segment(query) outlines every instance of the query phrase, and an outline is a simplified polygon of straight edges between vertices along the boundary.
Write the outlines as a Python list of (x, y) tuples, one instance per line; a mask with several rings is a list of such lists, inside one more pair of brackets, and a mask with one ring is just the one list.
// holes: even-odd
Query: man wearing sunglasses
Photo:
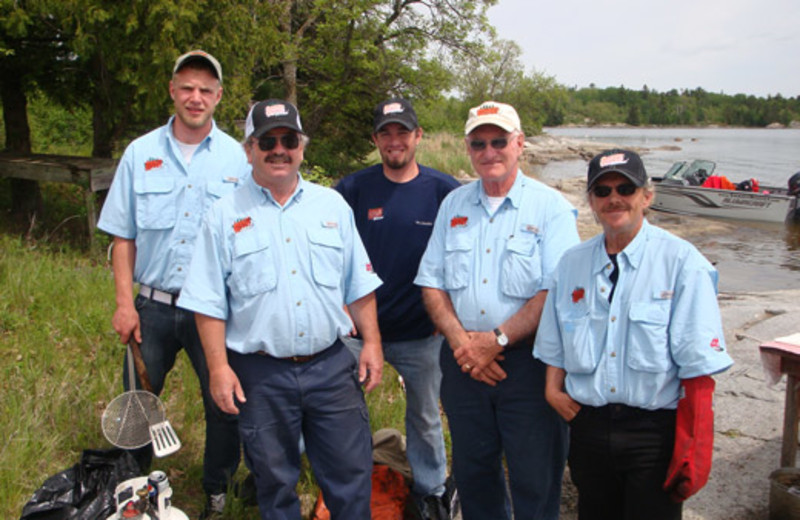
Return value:
[[(377, 105), (374, 110), (372, 139), (381, 157), (382, 162), (343, 178), (336, 187), (353, 209), (357, 226), (377, 273), (385, 283), (377, 290), (378, 318), (385, 358), (403, 378), (406, 390), (406, 417), (407, 455), (414, 479), (412, 490), (422, 520), (437, 520), (448, 516), (443, 497), (447, 463), (439, 407), (441, 376), (438, 359), (443, 337), (437, 335), (423, 305), (420, 288), (413, 284), (419, 263), (431, 233), (438, 208), (447, 194), (460, 185), (453, 177), (416, 163), (415, 152), (423, 133), (412, 105), (406, 99), (390, 99)], [(354, 353), (360, 352), (361, 339), (357, 337), (343, 340)]]
[(546, 399), (570, 425), (569, 474), (578, 489), (579, 519), (680, 520), (681, 502), (705, 485), (710, 469), (713, 438), (713, 415), (711, 404), (715, 381), (709, 376), (729, 368), (733, 362), (727, 353), (717, 300), (717, 271), (691, 244), (649, 224), (645, 216), (655, 194), (640, 157), (634, 152), (616, 149), (597, 154), (588, 165), (588, 201), (604, 232), (566, 252), (556, 270), (539, 327), (533, 355), (547, 363)]
[[(177, 58), (169, 85), (175, 113), (165, 125), (133, 141), (124, 152), (102, 210), (97, 227), (113, 236), (112, 264), (116, 293), (116, 309), (111, 323), (123, 344), (132, 339), (141, 344), (141, 351), (154, 391), (159, 394), (180, 350), (185, 350), (199, 379), (204, 404), (206, 432), (202, 483), (207, 499), (204, 516), (222, 512), (231, 477), (237, 470), (240, 459), (240, 447), (236, 418), (219, 411), (209, 393), (206, 363), (193, 315), (175, 306), (192, 256), (197, 231), (204, 213), (220, 197), (234, 190), (250, 173), (246, 158), (239, 143), (216, 126), (212, 116), (222, 96), (222, 71), (218, 60), (202, 50), (193, 50)], [(152, 456), (152, 448), (148, 446), (134, 452), (143, 472), (147, 472)], [(139, 294), (134, 297), (134, 282), (139, 284)], [(123, 382), (127, 385), (127, 366), (125, 362)]]
[(566, 424), (544, 400), (545, 365), (531, 356), (532, 344), (545, 298), (547, 282), (563, 251), (579, 242), (576, 226), (576, 211), (557, 191), (521, 173), (519, 166), (525, 140), (516, 109), (506, 104), (488, 101), (470, 110), (465, 129), (467, 151), (480, 180), (453, 191), (442, 203), (415, 282), (422, 287), (424, 303), (434, 323), (446, 338), (439, 361), (443, 375), (441, 397), (451, 431), (453, 470), (465, 520), (506, 519), (514, 518), (558, 519), (560, 495), (567, 446)]
[[(286, 101), (272, 99), (254, 104), (246, 119), (244, 147), (253, 173), (243, 186), (211, 208), (204, 219), (179, 305), (195, 312), (199, 331), (208, 362), (212, 397), (222, 410), (237, 415), (247, 464), (254, 476), (261, 518), (300, 520), (300, 504), (295, 490), (301, 470), (300, 436), (333, 519), (369, 520), (372, 464), (371, 435), (363, 391), (370, 392), (381, 380), (383, 362), (374, 291), (380, 284), (358, 234), (351, 209), (337, 192), (305, 181), (298, 173), (308, 141), (296, 108)], [(350, 315), (365, 341), (358, 363), (339, 339), (351, 330)]]

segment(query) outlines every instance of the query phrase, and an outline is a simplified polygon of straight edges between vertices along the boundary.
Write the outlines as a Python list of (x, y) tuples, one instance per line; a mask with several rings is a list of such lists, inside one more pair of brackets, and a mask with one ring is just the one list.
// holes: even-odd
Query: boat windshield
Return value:
[(663, 178), (676, 181), (686, 182), (691, 185), (701, 185), (707, 177), (713, 174), (716, 165), (713, 161), (701, 160), (695, 160), (691, 162), (685, 161), (679, 161), (673, 164)]

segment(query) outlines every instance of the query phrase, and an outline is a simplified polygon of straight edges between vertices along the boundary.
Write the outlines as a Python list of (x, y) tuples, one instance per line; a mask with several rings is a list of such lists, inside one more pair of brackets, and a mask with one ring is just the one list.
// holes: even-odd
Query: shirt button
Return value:
[(488, 279), (484, 278), (482, 282), (483, 284), (487, 284), (488, 283)]
[(612, 323), (616, 321), (617, 317), (616, 319), (616, 316), (612, 316), (611, 319), (611, 321)]
[(177, 271), (180, 272), (182, 271), (182, 267), (177, 267)]
[(610, 357), (615, 358), (616, 356), (616, 352), (611, 352), (610, 355)]
[(303, 337), (304, 336), (304, 332), (300, 332), (299, 335), (299, 337)]
[(296, 304), (298, 307), (301, 306), (301, 301), (298, 301)]
[(188, 184), (187, 187), (188, 189), (192, 189), (190, 188), (194, 187), (190, 184)]
[(480, 313), (481, 315), (485, 315), (486, 313), (486, 311), (482, 309), (481, 309)]
[(601, 287), (600, 290), (601, 293), (603, 293), (607, 290), (606, 289), (605, 287)]
[(291, 272), (292, 275), (294, 275), (298, 272), (297, 271), (293, 269)]
[(611, 393), (615, 393), (616, 392), (616, 388), (615, 387), (611, 387), (610, 390)]
[(493, 223), (494, 219), (493, 217), (491, 218), (490, 218), (489, 222), (492, 223)]
[(612, 268), (612, 264), (607, 264), (606, 268), (607, 270), (611, 270)]
[(288, 243), (291, 242), (291, 238), (286, 238), (286, 242)]
[(185, 212), (185, 217), (189, 217), (189, 212)]
[(491, 249), (489, 248), (487, 248), (486, 251), (487, 255), (489, 253), (491, 253)]

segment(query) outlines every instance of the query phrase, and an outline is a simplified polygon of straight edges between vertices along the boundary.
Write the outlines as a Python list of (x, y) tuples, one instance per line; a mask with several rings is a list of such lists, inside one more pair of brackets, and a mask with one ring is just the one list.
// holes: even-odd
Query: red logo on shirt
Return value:
[(715, 338), (711, 341), (710, 345), (715, 351), (720, 352), (724, 349), (721, 346), (718, 338)]
[(383, 219), (384, 215), (382, 206), (378, 208), (372, 208), (368, 210), (368, 220), (372, 221), (375, 220), (379, 220)]
[(163, 160), (161, 159), (149, 159), (149, 160), (145, 162), (145, 171), (148, 171), (152, 169), (159, 168), (163, 165)]
[(451, 228), (459, 227), (459, 226), (463, 227), (467, 225), (468, 219), (468, 217), (464, 216), (457, 216), (452, 218), (450, 224)]
[(368, 263), (365, 265), (367, 273), (368, 272), (373, 272), (373, 268), (371, 263)]
[(238, 220), (234, 222), (233, 227), (234, 233), (238, 233), (244, 229), (252, 226), (252, 221), (251, 217), (247, 217)]
[(577, 303), (584, 298), (585, 294), (585, 289), (581, 287), (577, 287), (572, 293), (572, 301), (573, 303)]

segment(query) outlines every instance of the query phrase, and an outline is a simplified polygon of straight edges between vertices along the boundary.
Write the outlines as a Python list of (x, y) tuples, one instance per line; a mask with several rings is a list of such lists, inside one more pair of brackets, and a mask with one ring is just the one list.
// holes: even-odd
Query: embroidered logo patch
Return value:
[(451, 228), (460, 227), (464, 227), (466, 226), (468, 221), (468, 217), (464, 216), (456, 216), (451, 219), (450, 224)]
[(384, 218), (383, 207), (373, 208), (368, 209), (368, 220), (373, 221), (377, 220), (381, 220)]
[(585, 295), (585, 289), (581, 287), (577, 287), (577, 288), (573, 290), (571, 297), (572, 297), (572, 301), (573, 303), (577, 303), (583, 299)]
[(145, 162), (145, 171), (148, 171), (154, 169), (159, 168), (163, 165), (163, 161), (164, 160), (160, 159), (151, 158)]
[(233, 227), (234, 233), (238, 233), (244, 229), (248, 228), (252, 226), (252, 217), (244, 217), (246, 218), (239, 219), (234, 222)]
[(373, 268), (371, 263), (367, 263), (365, 266), (367, 272), (373, 272)]
[(605, 156), (600, 159), (600, 167), (603, 168), (608, 166), (622, 164), (627, 164), (628, 160), (623, 152), (618, 154), (616, 154)]
[(480, 116), (497, 114), (499, 111), (499, 107), (490, 105), (484, 105), (477, 110), (477, 115)]
[(338, 228), (338, 222), (334, 221), (323, 221), (322, 223), (322, 227), (331, 229), (335, 229)]
[(721, 347), (720, 342), (718, 338), (713, 338), (710, 344), (711, 348), (718, 352), (722, 352), (723, 348)]
[(387, 103), (383, 108), (383, 114), (386, 115), (394, 113), (403, 113), (403, 106), (399, 103)]

